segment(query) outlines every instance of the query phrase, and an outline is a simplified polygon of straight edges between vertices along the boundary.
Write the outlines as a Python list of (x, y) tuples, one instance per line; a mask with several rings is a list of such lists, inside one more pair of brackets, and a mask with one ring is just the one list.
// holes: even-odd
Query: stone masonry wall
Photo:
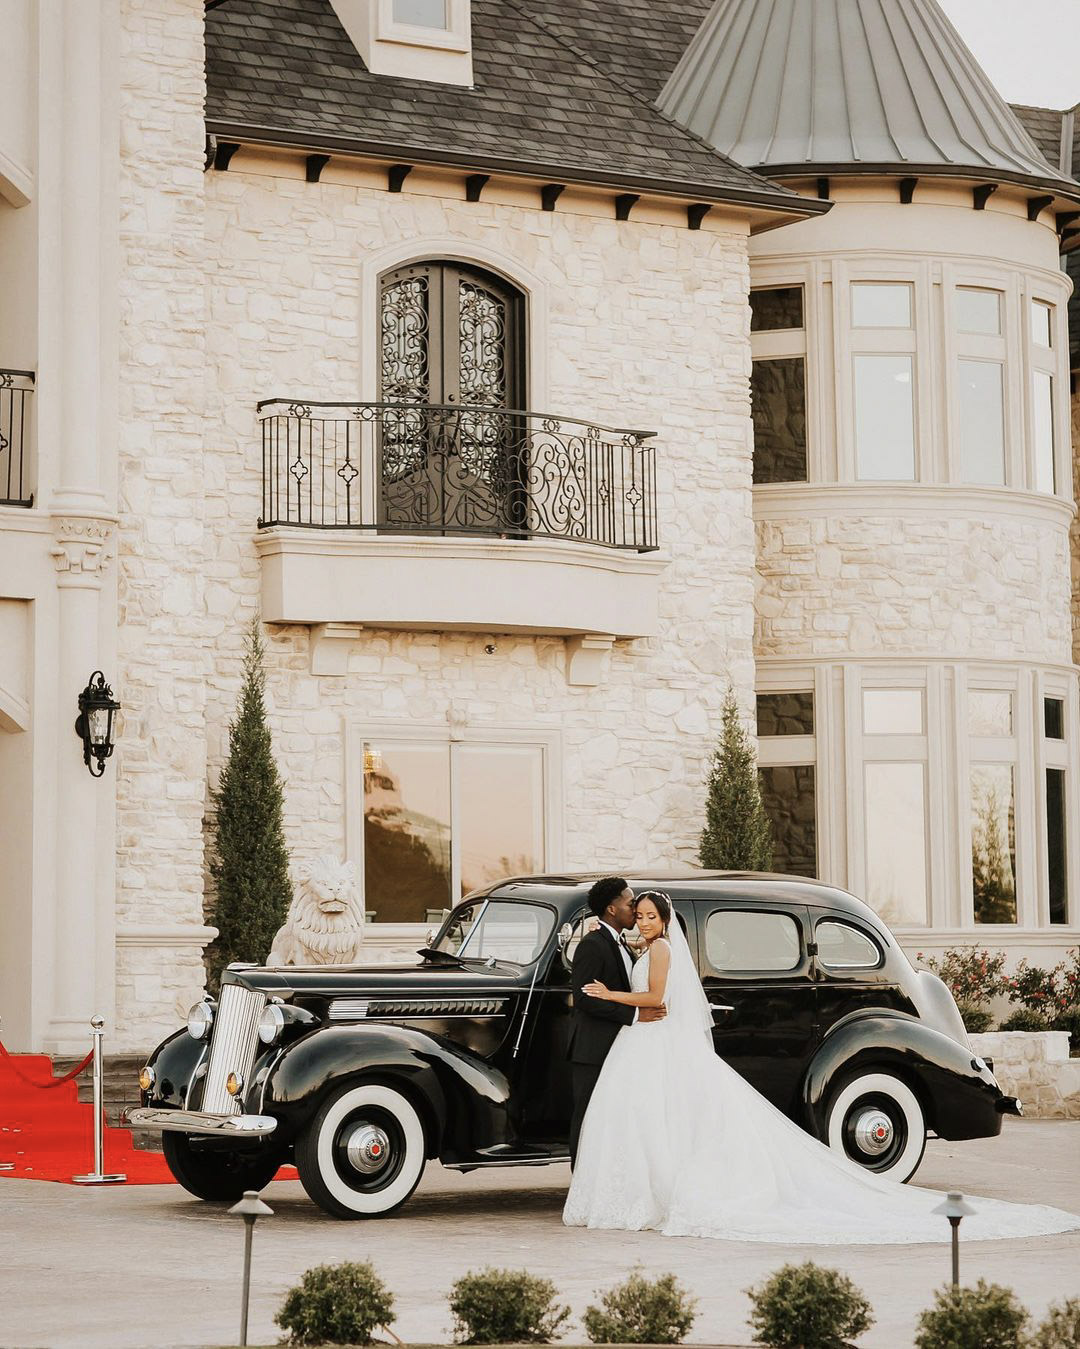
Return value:
[(204, 978), (199, 944), (175, 932), (176, 925), (198, 928), (202, 921), (205, 742), (204, 712), (209, 630), (205, 615), (204, 555), (205, 223), (203, 159), (203, 0), (124, 0), (122, 21), (121, 166), (119, 537), (119, 687), (124, 706), (123, 747), (117, 758), (117, 1035), (110, 1035), (111, 1050), (150, 1046), (200, 994)]
[(1068, 537), (1061, 527), (1025, 519), (975, 519), (913, 513), (759, 521), (755, 651), (761, 657), (880, 654), (962, 656), (970, 654), (1053, 663), (1070, 661)]
[(214, 378), (208, 410), (206, 599), (214, 639), (207, 711), (212, 772), (220, 766), (237, 687), (243, 625), (257, 602), (260, 572), (252, 542), (260, 503), (260, 451), (254, 403), (268, 395), (347, 399), (358, 396), (361, 339), (374, 337), (375, 314), (361, 313), (360, 264), (365, 252), (400, 239), (452, 238), (462, 259), (474, 244), (499, 248), (511, 276), (516, 262), (546, 283), (548, 408), (563, 414), (657, 430), (662, 543), (671, 560), (662, 582), (662, 635), (655, 641), (617, 644), (606, 682), (594, 689), (568, 686), (561, 638), (500, 636), (494, 656), (483, 653), (487, 635), (365, 631), (344, 679), (312, 677), (307, 628), (281, 628), (269, 634), (269, 692), (277, 753), (286, 781), (288, 840), (296, 857), (345, 846), (343, 715), (445, 724), (451, 706), (474, 727), (523, 726), (562, 731), (566, 865), (623, 866), (692, 857), (700, 829), (704, 766), (729, 678), (748, 708), (753, 684), (751, 641), (753, 554), (750, 490), (746, 239), (742, 236), (507, 206), (231, 172), (208, 177), (211, 317), (208, 346)]
[(524, 727), (561, 732), (567, 866), (628, 866), (693, 857), (701, 824), (704, 769), (729, 679), (749, 712), (753, 686), (752, 616), (753, 569), (746, 236), (606, 218), (540, 210), (237, 172), (202, 174), (199, 79), (201, 0), (161, 0), (150, 8), (131, 0), (126, 14), (123, 260), (123, 438), (121, 448), (121, 677), (127, 718), (118, 816), (119, 1047), (146, 1045), (173, 1028), (203, 982), (197, 935), (203, 912), (203, 827), (208, 785), (220, 770), (238, 689), (244, 627), (259, 603), (260, 570), (253, 544), (260, 507), (261, 449), (255, 403), (270, 395), (353, 400), (359, 393), (362, 342), (374, 339), (376, 315), (361, 312), (361, 264), (366, 252), (400, 239), (451, 238), (457, 257), (485, 244), (545, 283), (547, 302), (547, 406), (566, 415), (658, 430), (660, 530), (670, 561), (663, 579), (661, 637), (616, 645), (605, 684), (569, 686), (563, 639), (499, 636), (495, 655), (484, 653), (487, 634), (364, 631), (346, 677), (313, 677), (307, 628), (272, 628), (268, 635), (268, 705), (286, 796), (286, 833), (294, 858), (346, 848), (344, 716), (445, 725), (450, 712), (477, 728)]
[(1069, 1035), (1065, 1032), (1002, 1032), (998, 1031), (970, 1036), (974, 1053), (993, 1060), (995, 1075), (1003, 1091), (1020, 1099), (1027, 1118), (1080, 1119), (1080, 1060), (1069, 1057)]

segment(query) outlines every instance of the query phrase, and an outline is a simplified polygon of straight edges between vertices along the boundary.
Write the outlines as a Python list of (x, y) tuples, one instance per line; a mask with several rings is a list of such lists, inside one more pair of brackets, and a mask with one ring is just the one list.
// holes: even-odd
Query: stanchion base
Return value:
[(72, 1176), (72, 1182), (76, 1184), (91, 1185), (119, 1183), (127, 1180), (126, 1174), (121, 1173), (111, 1174), (90, 1173), (90, 1174)]

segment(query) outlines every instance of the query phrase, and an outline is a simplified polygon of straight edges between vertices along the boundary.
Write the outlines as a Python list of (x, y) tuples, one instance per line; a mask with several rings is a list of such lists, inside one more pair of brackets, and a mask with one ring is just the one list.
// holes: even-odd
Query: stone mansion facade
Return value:
[[(975, 941), (1049, 963), (1080, 939), (1080, 608), (1073, 498), (1067, 251), (1080, 203), (1063, 117), (1007, 108), (932, 0), (905, 0), (902, 34), (886, 4), (789, 0), (3, 0), (10, 79), (0, 92), (0, 1030), (10, 1049), (81, 1048), (91, 1012), (110, 1018), (113, 1048), (144, 1048), (172, 1028), (203, 986), (208, 795), (226, 751), (248, 623), (265, 623), (269, 705), (294, 860), (330, 851), (358, 862), (377, 955), (411, 950), (434, 917), (469, 888), (507, 873), (684, 864), (696, 859), (707, 763), (729, 685), (754, 729), (779, 869), (823, 878), (868, 899), (913, 952)], [(94, 779), (73, 729), (80, 689), (100, 669), (122, 705), (114, 754)]]

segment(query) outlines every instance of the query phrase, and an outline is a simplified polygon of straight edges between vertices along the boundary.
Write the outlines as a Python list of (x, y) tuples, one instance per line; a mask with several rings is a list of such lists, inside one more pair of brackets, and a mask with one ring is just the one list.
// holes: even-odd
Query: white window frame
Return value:
[[(1070, 681), (1064, 675), (1039, 671), (1033, 682), (1034, 765), (1036, 865), (1037, 923), (1048, 930), (1067, 932), (1080, 926), (1080, 863), (1077, 834), (1080, 829), (1080, 812), (1077, 807), (1080, 784), (1080, 748), (1077, 744), (1077, 731), (1080, 724), (1077, 681)], [(1046, 769), (1058, 769), (1064, 771), (1066, 851), (1066, 898), (1068, 921), (1063, 924), (1051, 924), (1049, 906), (1048, 841), (1046, 805)], [(1045, 736), (1044, 701), (1049, 697), (1063, 702), (1063, 740), (1052, 740)]]
[[(927, 380), (927, 391), (924, 397), (922, 369), (933, 369), (933, 338), (930, 319), (932, 308), (929, 270), (927, 264), (898, 264), (895, 258), (885, 254), (877, 258), (863, 257), (857, 262), (835, 260), (832, 271), (835, 342), (838, 480), (870, 486), (892, 483), (902, 485), (932, 480), (933, 472), (929, 460), (933, 439), (932, 406), (935, 380)], [(912, 390), (913, 471), (911, 478), (865, 479), (859, 476), (856, 431), (855, 357), (862, 355), (903, 355), (911, 358)], [(905, 284), (911, 288), (912, 323), (910, 328), (854, 328), (852, 319), (852, 286), (860, 283)]]
[(805, 735), (757, 736), (757, 764), (759, 768), (813, 766), (815, 770), (814, 784), (815, 806), (815, 859), (817, 876), (825, 875), (822, 852), (824, 836), (823, 766), (819, 761), (822, 741), (819, 732), (819, 714), (820, 694), (814, 670), (810, 667), (790, 670), (773, 668), (761, 671), (754, 694), (761, 695), (810, 692), (813, 696), (813, 714), (814, 734)]
[(796, 271), (773, 267), (756, 268), (750, 286), (751, 291), (791, 288), (800, 288), (803, 299), (803, 326), (799, 328), (770, 330), (750, 333), (752, 361), (802, 358), (804, 367), (804, 406), (806, 453), (806, 479), (806, 484), (814, 481), (815, 467), (813, 461), (814, 445), (818, 438), (814, 433), (817, 423), (817, 400), (814, 386), (809, 337), (813, 312), (816, 316), (816, 287), (804, 268)]
[(414, 743), (447, 747), (450, 774), (451, 908), (458, 903), (461, 881), (459, 800), (455, 780), (455, 745), (503, 747), (520, 746), (540, 748), (542, 756), (542, 795), (544, 855), (542, 869), (551, 873), (564, 867), (564, 851), (562, 735), (559, 731), (529, 727), (492, 725), (451, 727), (446, 723), (411, 723), (356, 717), (345, 720), (345, 774), (346, 852), (348, 859), (356, 863), (362, 895), (364, 884), (364, 806), (363, 751), (365, 742)]

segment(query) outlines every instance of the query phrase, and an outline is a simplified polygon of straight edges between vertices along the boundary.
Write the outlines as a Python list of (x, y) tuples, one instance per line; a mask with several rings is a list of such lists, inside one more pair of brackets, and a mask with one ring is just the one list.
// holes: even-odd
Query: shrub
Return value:
[(556, 1289), (553, 1282), (520, 1271), (488, 1269), (463, 1276), (452, 1286), (449, 1305), (455, 1319), (454, 1330), (455, 1342), (460, 1344), (549, 1343), (570, 1316), (569, 1308), (555, 1304)]
[(1038, 1032), (1050, 1029), (1049, 1024), (1044, 1014), (1025, 1008), (1019, 1008), (1014, 1011), (1000, 1023), (999, 1029), (1003, 1031), (1013, 1031)]
[(1006, 981), (1003, 976), (1006, 957), (1004, 952), (994, 952), (972, 946), (947, 949), (939, 959), (918, 954), (916, 959), (940, 977), (949, 988), (960, 1008), (980, 1009), (999, 992), (1005, 991)]
[(1059, 1303), (1051, 1304), (1047, 1315), (1029, 1340), (1030, 1349), (1076, 1349), (1080, 1344), (1080, 1297), (1071, 1297)]
[(1070, 1048), (1073, 1053), (1080, 1051), (1080, 1005), (1068, 1008), (1053, 1021), (1052, 1029), (1067, 1032), (1070, 1037)]
[(943, 1288), (936, 1293), (934, 1306), (920, 1314), (915, 1342), (916, 1349), (983, 1349), (1022, 1349), (1025, 1343), (1024, 1330), (1029, 1317), (1010, 1289), (980, 1279), (975, 1288)]
[(588, 1306), (583, 1318), (586, 1331), (591, 1342), (601, 1344), (679, 1344), (691, 1328), (696, 1316), (696, 1303), (680, 1285), (673, 1274), (650, 1278), (637, 1270), (624, 1282), (602, 1295), (600, 1307)]
[(762, 801), (753, 745), (740, 720), (734, 692), (729, 688), (723, 707), (720, 740), (712, 755), (706, 791), (706, 822), (700, 838), (699, 861), (703, 867), (714, 869), (767, 871), (772, 867), (773, 849), (771, 826)]
[(785, 1265), (760, 1287), (747, 1290), (753, 1307), (749, 1320), (755, 1332), (755, 1342), (779, 1349), (841, 1349), (845, 1342), (863, 1333), (873, 1325), (874, 1319), (868, 1301), (852, 1281), (837, 1271), (821, 1268), (809, 1261), (801, 1265)]
[(287, 851), (284, 838), (282, 785), (273, 755), (270, 729), (266, 719), (264, 649), (259, 620), (254, 618), (247, 633), (242, 682), (236, 719), (229, 727), (229, 753), (212, 800), (210, 869), (215, 891), (209, 907), (209, 921), (218, 928), (218, 936), (206, 950), (209, 988), (216, 991), (222, 970), (232, 961), (261, 961), (266, 958), (277, 930), (284, 922), (291, 899)]
[(992, 1026), (994, 1019), (993, 1015), (989, 1010), (962, 1002), (958, 1007), (966, 1030), (970, 1033), (976, 1034), (988, 1031)]
[(1042, 1014), (1047, 1026), (1069, 1008), (1073, 1001), (1071, 993), (1066, 981), (1066, 966), (1063, 961), (1050, 970), (1031, 965), (1023, 958), (1018, 964), (1012, 976), (1004, 981), (1010, 1001), (1028, 1010)]
[(394, 1320), (393, 1297), (369, 1263), (344, 1263), (314, 1267), (305, 1272), (299, 1285), (290, 1290), (274, 1321), (290, 1334), (286, 1342), (296, 1345), (318, 1345), (330, 1343), (367, 1345), (372, 1343), (372, 1333), (376, 1328), (389, 1326)]

